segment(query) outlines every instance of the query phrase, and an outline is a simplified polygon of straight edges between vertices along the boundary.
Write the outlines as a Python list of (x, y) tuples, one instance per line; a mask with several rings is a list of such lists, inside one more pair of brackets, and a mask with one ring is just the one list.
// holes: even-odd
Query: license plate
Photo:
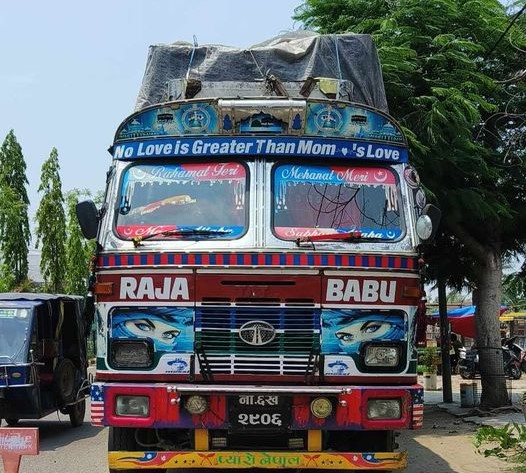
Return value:
[(290, 419), (291, 403), (290, 398), (273, 395), (243, 395), (236, 397), (230, 398), (229, 413), (230, 421), (232, 428), (243, 430), (274, 430), (287, 429), (290, 424)]

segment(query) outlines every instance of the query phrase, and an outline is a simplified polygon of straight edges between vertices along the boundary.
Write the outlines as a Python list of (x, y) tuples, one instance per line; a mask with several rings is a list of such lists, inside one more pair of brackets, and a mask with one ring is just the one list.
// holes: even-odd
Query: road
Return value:
[[(405, 473), (421, 473), (427, 471), (435, 473), (492, 473), (505, 470), (506, 465), (497, 460), (484, 457), (474, 452), (471, 437), (476, 428), (473, 424), (465, 423), (432, 406), (426, 406), (424, 428), (419, 431), (403, 431), (398, 440), (401, 448), (409, 450), (410, 464)], [(40, 438), (40, 455), (23, 457), (19, 473), (107, 473), (106, 451), (107, 429), (92, 427), (87, 420), (83, 426), (74, 429), (70, 426), (68, 417), (60, 414), (54, 414), (38, 421), (21, 421), (20, 426), (39, 428)]]

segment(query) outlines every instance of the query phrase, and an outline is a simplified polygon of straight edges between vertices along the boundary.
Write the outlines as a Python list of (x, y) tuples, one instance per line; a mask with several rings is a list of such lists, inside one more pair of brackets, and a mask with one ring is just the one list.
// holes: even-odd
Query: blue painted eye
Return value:
[(340, 340), (348, 342), (348, 341), (352, 341), (354, 338), (355, 337), (351, 334), (346, 332), (337, 332), (336, 335), (336, 337)]
[(370, 324), (369, 326), (365, 328), (364, 333), (374, 333), (377, 331), (381, 328), (381, 325), (379, 324)]
[(180, 331), (176, 330), (173, 330), (169, 331), (163, 332), (162, 337), (164, 339), (171, 340), (176, 338), (180, 333)]
[(134, 322), (135, 325), (139, 330), (147, 332), (152, 331), (152, 327), (146, 323), (142, 322)]

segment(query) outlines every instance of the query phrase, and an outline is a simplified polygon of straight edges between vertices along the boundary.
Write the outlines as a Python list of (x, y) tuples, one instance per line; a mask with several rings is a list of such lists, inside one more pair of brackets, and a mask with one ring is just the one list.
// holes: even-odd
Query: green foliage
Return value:
[(524, 464), (526, 461), (526, 425), (520, 425), (515, 423), (511, 423), (501, 427), (487, 426), (483, 426), (478, 429), (475, 435), (474, 444), (478, 452), (486, 457), (493, 456), (518, 464), (516, 472), (526, 472), (526, 468)]
[(10, 292), (15, 287), (16, 283), (14, 276), (7, 264), (2, 264), (0, 267), (0, 292)]
[(514, 273), (505, 276), (502, 283), (503, 293), (503, 303), (509, 307), (511, 311), (517, 311), (526, 308), (526, 275), (519, 273)]
[(53, 148), (48, 159), (44, 162), (41, 172), (41, 181), (38, 190), (42, 195), (36, 216), (36, 227), (37, 245), (42, 244), (40, 269), (44, 280), (44, 289), (49, 292), (60, 293), (64, 292), (64, 286), (66, 271), (66, 222), (64, 208), (64, 198), (62, 192), (62, 187), (59, 173), (60, 169), (57, 149)]
[(12, 129), (6, 137), (0, 148), (0, 258), (6, 266), (6, 270), (12, 274), (12, 285), (7, 289), (9, 290), (26, 279), (28, 275), (28, 248), (30, 241), (30, 231), (28, 217), (28, 211), (29, 201), (26, 188), (28, 182), (26, 176), (26, 166), (21, 148)]
[(422, 350), (422, 354), (419, 361), (423, 366), (425, 372), (432, 373), (436, 373), (439, 363), (439, 353), (437, 347), (427, 347)]
[(89, 274), (89, 267), (91, 257), (94, 253), (93, 243), (87, 242), (82, 235), (76, 214), (76, 207), (80, 196), (90, 196), (89, 191), (76, 189), (66, 194), (67, 216), (66, 262), (65, 289), (67, 294), (73, 294), (86, 295), (87, 291), (87, 281)]

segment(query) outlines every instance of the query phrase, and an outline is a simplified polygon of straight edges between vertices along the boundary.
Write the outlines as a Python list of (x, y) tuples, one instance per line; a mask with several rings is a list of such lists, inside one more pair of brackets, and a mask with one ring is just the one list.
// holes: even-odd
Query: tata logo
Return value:
[(190, 300), (189, 295), (188, 280), (185, 278), (176, 278), (166, 277), (162, 279), (160, 278), (155, 281), (153, 277), (142, 277), (138, 278), (132, 277), (122, 277), (121, 281), (119, 298), (123, 300), (132, 299), (137, 299), (141, 300), (145, 299), (154, 300)]
[(276, 331), (272, 325), (264, 321), (257, 320), (248, 322), (241, 326), (239, 332), (239, 336), (242, 341), (250, 345), (257, 346), (263, 346), (269, 344), (275, 337)]
[(374, 280), (370, 280), (366, 279), (362, 280), (352, 279), (345, 280), (339, 279), (327, 279), (326, 302), (363, 302), (372, 303), (377, 302), (392, 303), (395, 301), (396, 289), (396, 281)]

